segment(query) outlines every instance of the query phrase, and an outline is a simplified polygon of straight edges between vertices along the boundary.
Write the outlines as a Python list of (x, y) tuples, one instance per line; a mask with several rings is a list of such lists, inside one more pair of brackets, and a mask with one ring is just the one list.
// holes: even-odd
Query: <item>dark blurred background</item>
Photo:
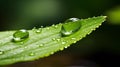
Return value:
[(41, 25), (45, 26), (49, 26), (53, 24), (57, 24), (58, 23), (63, 22), (67, 19), (72, 17), (83, 18), (83, 19), (86, 18), (96, 16), (104, 15), (108, 16), (106, 22), (102, 24), (102, 26), (90, 35), (73, 45), (63, 51), (60, 51), (46, 58), (30, 62), (24, 62), (13, 64), (6, 67), (117, 67), (115, 66), (120, 67), (120, 22), (120, 0), (0, 0), (0, 30), (3, 31), (8, 30), (27, 29), (31, 29), (34, 27), (40, 27)]

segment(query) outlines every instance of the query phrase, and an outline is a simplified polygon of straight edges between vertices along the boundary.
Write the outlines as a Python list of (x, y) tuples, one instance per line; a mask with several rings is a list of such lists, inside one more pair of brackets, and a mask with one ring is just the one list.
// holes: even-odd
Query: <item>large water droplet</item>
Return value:
[(2, 51), (0, 51), (0, 55), (1, 55), (5, 52)]
[(24, 40), (29, 37), (29, 32), (27, 30), (23, 29), (16, 31), (13, 35), (13, 39), (15, 42), (19, 42)]
[[(62, 25), (62, 27), (61, 32), (63, 36), (67, 36), (73, 34), (71, 33), (77, 32), (80, 28), (80, 22), (78, 20), (80, 19), (76, 18), (71, 18), (67, 20), (66, 19), (65, 24)], [(67, 23), (69, 22), (75, 22), (73, 23)]]

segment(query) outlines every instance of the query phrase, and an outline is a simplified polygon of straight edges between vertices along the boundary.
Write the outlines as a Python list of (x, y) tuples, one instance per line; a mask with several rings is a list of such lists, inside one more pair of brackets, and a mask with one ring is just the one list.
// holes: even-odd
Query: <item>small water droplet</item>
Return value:
[(15, 42), (19, 42), (24, 40), (29, 37), (29, 32), (27, 30), (23, 29), (16, 31), (13, 35), (13, 39)]
[(77, 38), (72, 38), (70, 39), (75, 40)]
[(66, 42), (62, 42), (62, 44), (66, 44)]
[(33, 27), (32, 31), (35, 31), (36, 29), (36, 27)]
[(63, 47), (66, 48), (68, 48), (68, 46)]
[(55, 25), (56, 24), (51, 25), (54, 27)]
[(60, 41), (59, 37), (58, 39), (55, 40)]
[(31, 56), (35, 55), (32, 51), (29, 55)]
[(78, 41), (73, 41), (73, 43), (76, 43)]
[(53, 41), (57, 40), (55, 39), (57, 38), (52, 38)]
[(48, 27), (45, 29), (49, 30), (51, 28)]
[(49, 53), (52, 54), (54, 54), (54, 52)]
[(44, 44), (40, 44), (39, 47), (45, 46), (44, 45)]
[(65, 49), (64, 48), (60, 48), (61, 51)]
[(59, 26), (56, 25), (53, 27), (57, 28)]
[(42, 29), (44, 26), (41, 26)]
[[(67, 36), (73, 34), (71, 33), (77, 32), (80, 28), (80, 22), (77, 21), (80, 19), (76, 18), (71, 18), (65, 21), (65, 24), (62, 25), (62, 27), (61, 32), (63, 36)], [(67, 23), (69, 22), (75, 22), (73, 23)]]
[(2, 51), (0, 51), (0, 55), (1, 55), (5, 52)]
[(35, 32), (37, 33), (41, 33), (42, 32), (42, 28), (39, 28), (38, 30), (37, 28)]
[(28, 47), (23, 47), (26, 49)]

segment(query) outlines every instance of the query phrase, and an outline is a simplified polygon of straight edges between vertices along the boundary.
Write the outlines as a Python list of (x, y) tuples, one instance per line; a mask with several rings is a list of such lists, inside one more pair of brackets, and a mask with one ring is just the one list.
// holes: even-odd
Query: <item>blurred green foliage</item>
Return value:
[(120, 25), (120, 6), (119, 6), (112, 8), (112, 9), (107, 11), (106, 14), (108, 15), (108, 19), (111, 24)]

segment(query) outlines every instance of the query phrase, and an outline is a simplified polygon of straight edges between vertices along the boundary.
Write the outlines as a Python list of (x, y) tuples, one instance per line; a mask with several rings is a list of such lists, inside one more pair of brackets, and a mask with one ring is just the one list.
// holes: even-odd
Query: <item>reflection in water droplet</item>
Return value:
[[(62, 27), (61, 32), (63, 36), (67, 36), (73, 34), (71, 33), (77, 32), (80, 28), (80, 22), (77, 21), (80, 19), (76, 18), (71, 18), (65, 21), (65, 24), (62, 25)], [(73, 23), (67, 23), (69, 22), (75, 22)]]
[(70, 18), (66, 20), (65, 23), (70, 22), (75, 22), (79, 20), (79, 18)]
[(29, 32), (26, 30), (24, 29), (23, 29), (16, 31), (13, 35), (13, 40), (16, 42), (22, 41), (29, 37)]
[(1, 55), (5, 52), (2, 51), (0, 51), (0, 55)]

